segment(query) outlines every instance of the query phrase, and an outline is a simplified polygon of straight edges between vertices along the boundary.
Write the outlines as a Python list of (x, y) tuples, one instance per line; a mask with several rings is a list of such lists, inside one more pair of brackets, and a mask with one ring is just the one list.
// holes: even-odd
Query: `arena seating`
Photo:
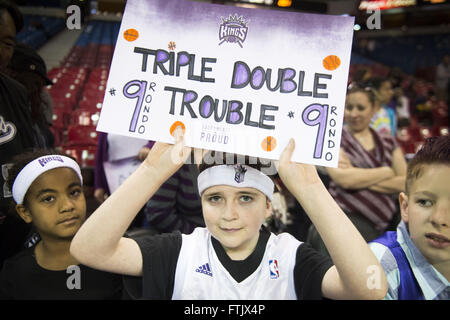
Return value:
[(53, 80), (54, 85), (47, 88), (54, 101), (53, 130), (58, 146), (65, 153), (75, 157), (83, 167), (93, 167), (95, 163), (95, 154), (97, 146), (97, 133), (95, 129), (99, 116), (105, 92), (106, 84), (115, 44), (120, 25), (118, 22), (93, 21), (88, 23), (72, 49), (64, 60), (59, 68), (54, 68), (48, 72), (49, 78)]
[(40, 47), (55, 35), (61, 31), (65, 28), (65, 22), (63, 18), (46, 16), (28, 15), (24, 15), (24, 27), (16, 36), (16, 41), (27, 44), (32, 47), (36, 49)]
[[(368, 68), (373, 76), (388, 77), (392, 66), (400, 67), (404, 72), (401, 86), (409, 100), (411, 117), (407, 126), (398, 128), (396, 137), (405, 154), (407, 159), (411, 158), (421, 146), (427, 137), (432, 136), (449, 135), (448, 107), (446, 102), (437, 100), (434, 91), (434, 79), (435, 67), (444, 53), (448, 53), (450, 49), (448, 38), (442, 35), (434, 35), (432, 36), (414, 36), (391, 38), (375, 38), (374, 50), (363, 55), (361, 50), (356, 49), (352, 54), (349, 80), (358, 68)], [(436, 47), (439, 50), (431, 50)]]
[[(441, 62), (442, 55), (450, 53), (450, 42), (447, 34), (432, 34), (428, 35), (418, 35), (396, 36), (397, 37), (387, 36), (379, 37), (368, 39), (359, 39), (355, 41), (354, 51), (365, 57), (376, 61), (390, 67), (397, 67), (406, 73), (416, 75), (429, 80), (433, 79), (435, 67)], [(371, 46), (361, 45), (362, 41), (371, 42)]]

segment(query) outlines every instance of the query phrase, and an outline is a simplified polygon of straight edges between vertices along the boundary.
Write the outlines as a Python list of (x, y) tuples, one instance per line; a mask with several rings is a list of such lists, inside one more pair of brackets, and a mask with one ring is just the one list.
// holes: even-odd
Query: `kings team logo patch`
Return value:
[(277, 279), (279, 278), (279, 274), (278, 261), (275, 259), (271, 260), (269, 260), (269, 267), (270, 275), (270, 279)]
[(16, 137), (17, 130), (14, 124), (10, 122), (7, 122), (0, 114), (0, 145), (8, 142), (14, 139), (15, 135)]
[(235, 174), (234, 180), (238, 183), (240, 183), (244, 182), (245, 174), (247, 170), (246, 168), (239, 164), (234, 166)]
[(232, 43), (237, 43), (243, 49), (243, 43), (247, 37), (248, 31), (248, 25), (249, 21), (245, 21), (242, 16), (234, 15), (235, 16), (230, 15), (228, 18), (222, 18), (222, 22), (219, 29), (219, 39), (220, 41), (219, 46), (225, 42)]

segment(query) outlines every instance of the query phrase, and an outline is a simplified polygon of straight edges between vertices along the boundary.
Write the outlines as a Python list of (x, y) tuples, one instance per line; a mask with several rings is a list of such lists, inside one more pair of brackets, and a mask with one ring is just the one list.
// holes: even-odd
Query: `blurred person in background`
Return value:
[[(99, 132), (98, 137), (98, 146), (95, 159), (94, 180), (94, 196), (99, 204), (103, 203), (106, 198), (113, 193), (126, 178), (133, 173), (147, 154), (148, 150), (141, 155), (142, 148), (150, 149), (154, 142), (110, 133), (105, 133)], [(142, 227), (144, 218), (143, 214), (140, 214), (133, 223), (131, 227)]]
[(24, 24), (22, 15), (16, 6), (8, 1), (0, 0), (0, 269), (5, 259), (12, 256), (22, 249), (30, 230), (29, 226), (15, 215), (8, 214), (12, 194), (6, 183), (9, 169), (12, 165), (11, 158), (16, 155), (39, 146), (37, 136), (33, 128), (29, 103), (26, 90), (21, 84), (5, 74), (6, 68), (14, 53), (16, 34), (22, 29)]
[[(397, 146), (394, 136), (380, 134), (370, 127), (370, 122), (377, 110), (375, 106), (376, 97), (372, 89), (359, 85), (351, 84), (347, 93), (345, 112), (345, 125), (342, 132), (340, 155), (338, 168), (326, 168), (330, 177), (329, 192), (351, 220), (366, 241), (371, 241), (386, 231), (391, 224), (396, 224), (398, 218), (398, 209), (393, 196), (404, 190), (406, 170), (406, 162), (402, 150)], [(314, 226), (310, 227), (307, 242), (311, 243), (318, 251), (327, 252)]]
[(449, 94), (449, 89), (450, 67), (450, 55), (446, 54), (443, 58), (441, 63), (437, 66), (436, 71), (435, 85), (436, 89), (436, 95), (439, 100), (442, 100), (447, 101)]
[(14, 79), (21, 83), (27, 90), (31, 108), (31, 117), (34, 123), (33, 129), (38, 133), (40, 147), (41, 146), (44, 148), (54, 148), (54, 136), (50, 130), (50, 126), (52, 121), (53, 105), (52, 99), (46, 88), (47, 85), (53, 85), (52, 81), (47, 76), (47, 69), (44, 61), (32, 47), (24, 44), (16, 44), (12, 58), (9, 63), (7, 69), (7, 73)]
[(376, 98), (375, 103), (376, 111), (372, 119), (371, 124), (372, 128), (379, 133), (384, 134), (389, 134), (395, 137), (396, 133), (397, 125), (397, 120), (396, 111), (392, 108), (388, 106), (392, 99), (394, 95), (391, 82), (388, 78), (376, 77), (367, 81), (366, 85), (372, 88)]

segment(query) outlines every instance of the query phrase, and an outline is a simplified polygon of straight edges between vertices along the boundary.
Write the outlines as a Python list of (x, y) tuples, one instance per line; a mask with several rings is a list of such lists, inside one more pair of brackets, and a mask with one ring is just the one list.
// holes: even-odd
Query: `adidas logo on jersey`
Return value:
[(196, 272), (205, 274), (212, 277), (212, 273), (210, 268), (209, 263), (207, 263), (205, 264), (200, 266), (195, 270)]

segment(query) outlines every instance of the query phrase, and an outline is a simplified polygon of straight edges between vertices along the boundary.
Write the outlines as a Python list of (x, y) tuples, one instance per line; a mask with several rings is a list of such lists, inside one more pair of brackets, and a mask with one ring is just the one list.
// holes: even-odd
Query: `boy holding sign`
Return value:
[[(137, 241), (123, 237), (124, 232), (140, 209), (156, 191), (184, 162), (190, 154), (190, 148), (185, 147), (180, 130), (177, 130), (177, 141), (174, 146), (157, 142), (143, 163), (92, 215), (84, 224), (72, 241), (71, 252), (82, 263), (101, 270), (143, 277), (143, 298), (152, 299), (319, 299), (323, 297), (334, 299), (382, 299), (387, 291), (387, 282), (379, 263), (359, 233), (327, 192), (313, 166), (290, 162), (295, 147), (293, 139), (284, 150), (279, 161), (278, 172), (283, 182), (304, 208), (322, 236), (331, 256), (332, 261), (287, 234), (273, 235), (261, 229), (262, 223), (271, 213), (273, 186), (271, 179), (256, 168), (248, 165), (222, 165), (202, 166), (198, 182), (206, 228), (198, 228), (190, 235), (175, 233), (148, 237)], [(372, 281), (374, 269), (378, 270), (376, 282)]]

